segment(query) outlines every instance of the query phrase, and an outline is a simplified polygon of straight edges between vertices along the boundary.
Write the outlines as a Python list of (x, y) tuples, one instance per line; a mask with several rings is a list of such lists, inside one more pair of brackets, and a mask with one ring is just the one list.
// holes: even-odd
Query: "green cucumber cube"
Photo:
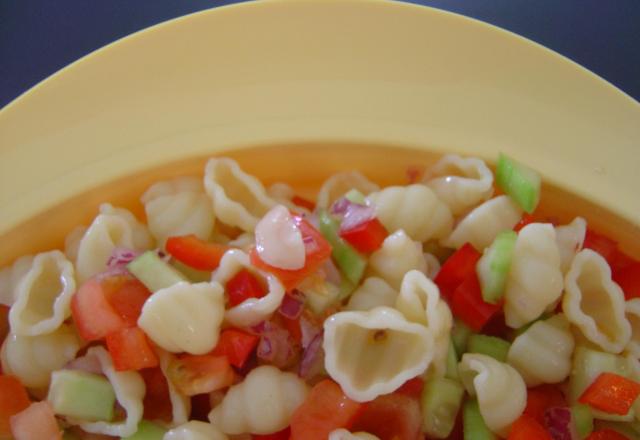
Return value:
[(526, 166), (503, 154), (500, 154), (497, 166), (496, 175), (496, 184), (527, 213), (533, 213), (539, 201), (540, 195), (541, 179), (538, 173)]
[(470, 336), (467, 346), (467, 351), (471, 353), (481, 353), (492, 357), (501, 362), (506, 362), (508, 352), (511, 345), (509, 342), (499, 338), (480, 334), (474, 334)]
[(146, 420), (142, 420), (139, 424), (136, 432), (130, 436), (121, 438), (124, 440), (162, 440), (167, 430), (156, 424)]
[(186, 277), (173, 267), (164, 261), (153, 251), (147, 251), (133, 260), (127, 265), (127, 269), (147, 287), (151, 292), (155, 292), (159, 290), (173, 285), (182, 281), (187, 281)]
[(477, 263), (476, 269), (481, 288), (482, 296), (485, 301), (492, 304), (497, 304), (503, 296), (511, 263), (513, 251), (517, 238), (517, 234), (513, 231), (504, 231), (498, 234), (498, 235), (490, 246), (484, 250), (483, 255)]
[(51, 382), (47, 399), (51, 405), (55, 414), (67, 416), (86, 421), (110, 421), (113, 417), (116, 396), (112, 386), (106, 378), (96, 374), (74, 370), (60, 370), (52, 373)]
[(447, 438), (450, 434), (455, 424), (457, 414), (461, 406), (465, 391), (463, 386), (459, 382), (445, 378), (431, 378), (425, 384), (422, 393), (421, 400), (421, 404), (423, 419), (423, 432), (431, 437), (440, 439)]
[(489, 430), (480, 412), (478, 403), (476, 399), (470, 399), (465, 402), (463, 408), (463, 426), (464, 440), (496, 440), (499, 438)]

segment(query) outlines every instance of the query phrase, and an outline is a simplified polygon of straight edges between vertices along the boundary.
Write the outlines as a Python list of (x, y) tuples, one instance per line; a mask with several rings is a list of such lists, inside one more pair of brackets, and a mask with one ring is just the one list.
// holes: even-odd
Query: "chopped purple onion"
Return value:
[(116, 247), (107, 261), (107, 265), (109, 268), (113, 268), (122, 266), (126, 266), (128, 264), (141, 254), (140, 252), (126, 248)]
[(305, 236), (303, 237), (303, 241), (305, 248), (305, 252), (306, 254), (310, 254), (315, 253), (318, 249), (319, 246), (314, 237), (310, 236)]
[(315, 325), (308, 320), (303, 315), (300, 319), (301, 339), (301, 344), (304, 350), (308, 347), (316, 336), (322, 332), (321, 328)]
[(335, 201), (331, 207), (330, 211), (332, 214), (345, 215), (350, 205), (355, 204), (345, 197), (342, 197)]
[(337, 286), (341, 285), (342, 281), (342, 276), (340, 272), (333, 262), (334, 261), (330, 258), (326, 260), (321, 269), (324, 271), (326, 281), (333, 284)]
[(580, 438), (577, 434), (573, 420), (571, 409), (567, 407), (555, 407), (547, 409), (544, 415), (545, 426), (553, 439), (556, 440), (577, 440)]
[(92, 355), (87, 355), (74, 359), (67, 363), (64, 368), (66, 369), (83, 371), (95, 374), (103, 374), (102, 367), (99, 360), (96, 356)]
[(265, 322), (265, 327), (261, 334), (260, 341), (257, 350), (257, 357), (261, 360), (280, 368), (288, 367), (295, 356), (295, 352), (293, 348), (295, 343), (293, 339), (287, 330), (271, 322)]
[(352, 203), (348, 208), (341, 223), (340, 227), (340, 231), (345, 231), (350, 230), (374, 218), (376, 213), (372, 207)]
[(275, 355), (270, 338), (263, 336), (261, 338), (257, 348), (257, 356), (261, 359), (267, 361), (272, 361)]
[(294, 320), (298, 318), (302, 313), (304, 308), (304, 304), (303, 299), (300, 295), (295, 296), (291, 294), (285, 294), (284, 298), (278, 310), (280, 314), (286, 318)]
[(323, 333), (318, 333), (312, 340), (304, 351), (299, 370), (299, 376), (305, 379), (310, 379), (322, 373), (324, 368), (324, 351), (322, 347), (323, 337)]

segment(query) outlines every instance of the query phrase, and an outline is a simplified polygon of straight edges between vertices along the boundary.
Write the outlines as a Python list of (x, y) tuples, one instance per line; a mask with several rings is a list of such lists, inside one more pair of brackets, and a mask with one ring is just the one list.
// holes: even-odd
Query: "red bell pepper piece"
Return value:
[(291, 200), (293, 204), (307, 209), (310, 211), (314, 211), (316, 206), (314, 202), (304, 198), (298, 196), (294, 196)]
[(640, 297), (640, 262), (634, 261), (632, 263), (624, 268), (613, 272), (613, 279), (623, 290), (626, 300), (634, 298)]
[(466, 243), (447, 259), (436, 276), (434, 281), (438, 286), (443, 297), (448, 299), (470, 273), (475, 273), (476, 265), (482, 254), (476, 250), (470, 243)]
[(596, 431), (592, 432), (585, 440), (630, 440), (626, 436), (618, 432), (611, 429), (606, 428)]
[(339, 235), (361, 253), (370, 253), (376, 251), (381, 247), (384, 240), (388, 235), (388, 231), (386, 229), (376, 217), (373, 218), (347, 230), (340, 229)]
[(231, 328), (222, 331), (218, 342), (211, 354), (217, 356), (226, 356), (230, 364), (238, 368), (242, 368), (249, 357), (259, 342), (259, 337), (236, 329)]
[(140, 370), (144, 368), (150, 368), (158, 366), (158, 359), (149, 342), (145, 333), (139, 327), (129, 327), (106, 336), (106, 344), (113, 361), (116, 371)]
[(552, 440), (551, 436), (541, 424), (537, 420), (530, 416), (524, 414), (514, 422), (509, 432), (508, 440), (530, 440), (534, 439), (539, 440)]
[(250, 272), (246, 269), (242, 269), (227, 282), (226, 287), (226, 291), (228, 298), (229, 305), (232, 307), (241, 303), (250, 298), (261, 298), (266, 295), (267, 291), (260, 283), (260, 281)]
[(594, 250), (604, 257), (611, 266), (614, 261), (617, 250), (618, 249), (617, 242), (611, 239), (588, 228), (587, 227), (583, 248)]
[(622, 415), (626, 415), (629, 411), (633, 403), (640, 394), (640, 384), (619, 375), (605, 372), (599, 375), (595, 381), (588, 387), (580, 397), (579, 401), (601, 411), (612, 414)]
[(491, 304), (484, 301), (482, 297), (480, 284), (475, 270), (469, 273), (462, 283), (457, 287), (451, 296), (450, 304), (453, 315), (461, 319), (467, 325), (478, 333), (492, 317), (501, 310), (502, 304)]
[(191, 233), (190, 235), (170, 237), (167, 241), (165, 246), (168, 253), (177, 260), (195, 269), (205, 271), (214, 271), (219, 265), (223, 255), (230, 247), (225, 245), (203, 241)]
[(518, 232), (527, 225), (536, 221), (533, 214), (531, 214), (525, 213), (519, 222), (514, 226), (513, 231)]

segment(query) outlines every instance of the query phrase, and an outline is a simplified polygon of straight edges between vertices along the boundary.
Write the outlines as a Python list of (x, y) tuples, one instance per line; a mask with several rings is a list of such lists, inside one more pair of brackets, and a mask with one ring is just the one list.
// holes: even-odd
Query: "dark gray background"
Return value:
[[(238, 1), (228, 0), (0, 0), (0, 108), (43, 79), (73, 61), (106, 44), (143, 28), (189, 13)], [(412, 3), (432, 6), (476, 18), (514, 32), (544, 45), (570, 58), (601, 76), (636, 99), (640, 101), (640, 0), (413, 0)]]

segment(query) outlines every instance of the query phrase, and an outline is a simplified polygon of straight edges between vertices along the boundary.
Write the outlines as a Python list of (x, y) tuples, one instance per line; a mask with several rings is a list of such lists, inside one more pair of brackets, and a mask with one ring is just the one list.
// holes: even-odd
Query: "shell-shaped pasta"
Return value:
[(88, 228), (85, 226), (79, 225), (66, 235), (65, 240), (64, 252), (67, 257), (70, 261), (77, 261), (78, 256), (78, 252), (80, 243)]
[(421, 244), (410, 239), (403, 230), (399, 230), (388, 236), (384, 241), (380, 249), (373, 253), (369, 259), (369, 271), (373, 276), (377, 276), (385, 280), (395, 289), (399, 289), (403, 278), (406, 273), (411, 270), (418, 270), (422, 272), (427, 272), (427, 267)]
[(380, 440), (377, 436), (364, 432), (360, 432), (352, 433), (345, 429), (337, 429), (331, 432), (328, 437), (328, 440)]
[(193, 354), (204, 354), (212, 350), (217, 343), (224, 314), (224, 299), (223, 288), (217, 282), (191, 284), (187, 282), (179, 282), (169, 287), (156, 291), (144, 304), (138, 323), (139, 327), (159, 346), (170, 352), (187, 352)]
[(512, 229), (517, 224), (521, 217), (523, 211), (508, 196), (502, 195), (485, 202), (474, 209), (458, 222), (453, 231), (450, 235), (441, 241), (441, 245), (458, 249), (467, 242), (471, 243), (475, 248), (481, 251), (492, 243), (499, 232)]
[(228, 245), (245, 251), (249, 251), (251, 247), (255, 246), (255, 238), (254, 233), (246, 232), (241, 234), (233, 240), (228, 241)]
[(582, 249), (586, 234), (587, 224), (585, 220), (580, 217), (576, 217), (572, 222), (566, 225), (559, 226), (555, 228), (556, 232), (556, 237), (561, 259), (561, 269), (563, 273), (567, 272), (575, 255)]
[(15, 301), (16, 287), (22, 278), (31, 268), (34, 256), (29, 255), (18, 258), (12, 265), (4, 267), (0, 271), (0, 304), (11, 307)]
[(323, 209), (329, 208), (333, 202), (345, 194), (352, 189), (356, 189), (365, 196), (372, 192), (379, 190), (379, 186), (367, 179), (364, 175), (357, 171), (349, 171), (337, 173), (328, 178), (322, 185), (318, 193), (316, 207)]
[(240, 250), (233, 249), (226, 252), (223, 257), (217, 270), (213, 273), (212, 281), (220, 283), (223, 287), (236, 274), (242, 269), (246, 269), (266, 281), (268, 292), (263, 298), (250, 298), (239, 304), (227, 310), (224, 317), (226, 322), (233, 326), (240, 326), (245, 327), (255, 325), (269, 317), (274, 312), (278, 309), (284, 298), (285, 291), (283, 286), (277, 278), (271, 274), (257, 270), (250, 264), (250, 260), (248, 255)]
[(532, 387), (544, 383), (558, 383), (567, 378), (571, 370), (571, 358), (575, 344), (574, 338), (569, 327), (569, 323), (563, 315), (557, 315), (545, 320), (536, 322), (514, 340), (509, 350), (507, 360), (521, 375), (528, 387)]
[(505, 290), (505, 303), (504, 308), (506, 324), (514, 329), (520, 327), (539, 317), (547, 307), (559, 299), (563, 289), (563, 279), (560, 267), (560, 256), (553, 226), (549, 224), (531, 223), (523, 228), (518, 235), (513, 251), (511, 264)]
[(383, 225), (390, 231), (403, 230), (414, 240), (422, 242), (432, 239), (439, 239), (447, 237), (451, 231), (453, 223), (453, 218), (449, 209), (436, 195), (429, 187), (421, 184), (414, 184), (406, 186), (391, 186), (371, 194), (367, 198), (367, 203), (374, 207), (376, 215)]
[(308, 388), (303, 380), (293, 373), (283, 372), (272, 366), (261, 366), (251, 371), (242, 382), (231, 387), (220, 404), (209, 413), (209, 420), (224, 433), (231, 434), (251, 433), (256, 434), (270, 434), (283, 429), (288, 426), (292, 414), (308, 395)]
[(435, 279), (435, 278), (440, 270), (441, 266), (440, 261), (433, 254), (427, 253), (423, 254), (427, 267), (427, 271), (426, 273), (429, 279)]
[(91, 433), (108, 435), (119, 437), (126, 437), (135, 433), (143, 414), (143, 399), (145, 392), (145, 385), (144, 381), (138, 372), (132, 371), (125, 371), (119, 372), (115, 370), (109, 353), (101, 346), (90, 347), (87, 353), (88, 356), (95, 356), (98, 360), (102, 369), (103, 374), (107, 377), (113, 388), (116, 396), (117, 403), (123, 408), (126, 413), (126, 419), (112, 422), (106, 422), (102, 421), (89, 423), (80, 421), (68, 420), (74, 424), (78, 424), (84, 430)]
[(108, 204), (101, 204), (100, 213), (93, 221), (80, 241), (77, 252), (76, 269), (78, 281), (82, 282), (94, 275), (105, 270), (109, 258), (116, 247), (122, 247), (141, 251), (151, 248), (153, 244), (152, 238), (144, 225), (137, 220), (133, 214), (125, 209), (114, 207)]
[(226, 440), (229, 438), (212, 424), (194, 420), (193, 420), (174, 428), (165, 433), (163, 440)]
[(459, 373), (466, 390), (473, 396), (477, 396), (480, 412), (488, 428), (495, 433), (506, 438), (512, 423), (523, 413), (526, 404), (527, 392), (525, 383), (521, 376), (514, 368), (487, 355), (465, 353), (459, 365)]
[(626, 300), (625, 309), (627, 319), (631, 327), (631, 337), (629, 342), (626, 347), (626, 351), (636, 358), (640, 358), (640, 298), (634, 298), (627, 301)]
[(325, 367), (330, 376), (339, 383), (347, 396), (356, 401), (370, 401), (380, 395), (392, 392), (408, 380), (425, 371), (433, 358), (433, 334), (422, 325), (407, 321), (401, 313), (389, 307), (379, 307), (365, 312), (339, 312), (329, 317), (324, 323), (324, 335)]
[(214, 222), (213, 208), (207, 195), (204, 191), (202, 180), (195, 177), (180, 177), (172, 180), (159, 182), (151, 186), (140, 199), (144, 205), (149, 229), (159, 246), (163, 246), (167, 238), (172, 236), (193, 234), (204, 241), (210, 237)]
[(398, 292), (382, 279), (377, 277), (370, 277), (365, 279), (363, 283), (353, 292), (346, 307), (346, 310), (359, 311), (366, 311), (381, 306), (393, 307), (395, 305)]
[(267, 193), (269, 197), (270, 197), (278, 203), (284, 205), (291, 210), (305, 213), (310, 214), (310, 211), (306, 208), (295, 204), (292, 200), (294, 198), (295, 194), (294, 190), (288, 184), (280, 182), (276, 182), (267, 188)]
[(205, 189), (213, 204), (213, 210), (216, 217), (230, 226), (236, 226), (246, 231), (253, 231), (258, 221), (275, 205), (276, 201), (269, 197), (262, 183), (256, 178), (244, 172), (235, 160), (227, 158), (211, 158), (207, 163), (205, 169), (204, 183)]
[(53, 371), (60, 369), (68, 362), (75, 358), (76, 354), (81, 347), (80, 341), (71, 327), (64, 324), (52, 332), (47, 334), (34, 336), (25, 336), (9, 334), (5, 340), (0, 355), (3, 373), (17, 376), (25, 386), (31, 388), (46, 388), (50, 381), (50, 376)]
[(155, 350), (158, 356), (161, 370), (167, 379), (168, 390), (172, 408), (172, 419), (169, 426), (176, 426), (185, 424), (188, 421), (191, 409), (191, 402), (190, 397), (186, 396), (178, 391), (167, 374), (170, 363), (172, 359), (172, 355), (164, 350), (159, 349)]
[(459, 215), (474, 206), (490, 198), (493, 194), (493, 174), (482, 159), (474, 158), (463, 158), (457, 155), (446, 155), (427, 171), (423, 180), (449, 208), (453, 215)]
[(421, 272), (413, 270), (407, 273), (404, 277), (395, 307), (410, 321), (425, 325), (433, 333), (434, 343), (433, 367), (436, 375), (443, 375), (446, 370), (447, 355), (449, 350), (450, 334), (453, 322), (452, 314), (447, 304), (441, 299), (438, 287)]
[(62, 252), (55, 250), (36, 255), (31, 263), (31, 267), (20, 280), (14, 291), (15, 301), (10, 310), (9, 319), (12, 334), (33, 336), (52, 332), (62, 324), (70, 315), (70, 303), (76, 287), (73, 265), (66, 258)]
[(620, 353), (628, 343), (631, 337), (631, 326), (625, 315), (625, 302), (624, 295), (621, 289), (611, 278), (611, 270), (605, 259), (597, 253), (589, 249), (584, 249), (576, 255), (565, 278), (565, 294), (563, 298), (563, 310), (569, 321), (578, 328), (586, 338), (606, 351), (613, 353)]

